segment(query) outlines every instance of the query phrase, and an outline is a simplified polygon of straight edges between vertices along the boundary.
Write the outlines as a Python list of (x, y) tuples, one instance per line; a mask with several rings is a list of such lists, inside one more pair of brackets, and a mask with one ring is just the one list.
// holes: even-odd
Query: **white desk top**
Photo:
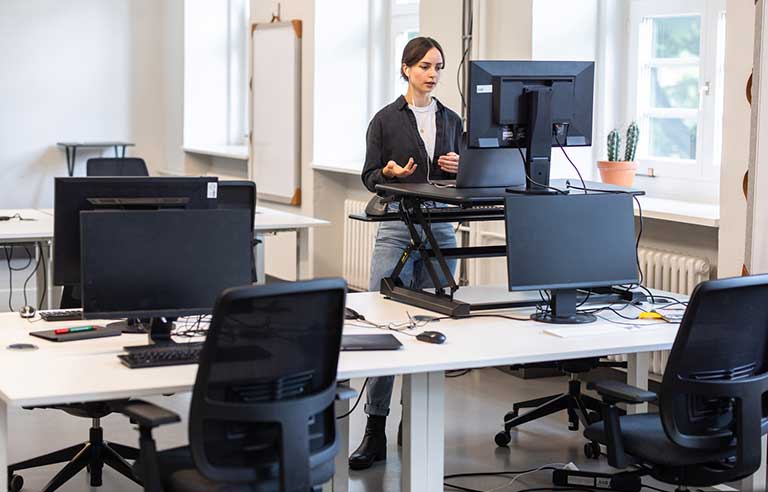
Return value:
[[(123, 335), (116, 337), (56, 343), (29, 336), (28, 332), (66, 326), (72, 326), (73, 322), (27, 322), (14, 313), (0, 314), (0, 398), (12, 405), (20, 406), (103, 400), (126, 397), (137, 397), (190, 390), (194, 382), (197, 365), (188, 365), (131, 370), (123, 366), (116, 357), (125, 345), (146, 344), (146, 335)], [(678, 325), (657, 325), (631, 329), (601, 321), (591, 326), (603, 325), (616, 328), (613, 334), (560, 338), (543, 333), (549, 325), (528, 321), (517, 321), (498, 318), (471, 318), (460, 320), (442, 320), (412, 332), (430, 329), (440, 331), (448, 337), (443, 345), (426, 344), (404, 334), (395, 333), (405, 347), (401, 350), (392, 352), (342, 352), (338, 370), (338, 379), (436, 371), (658, 350), (671, 348)], [(412, 315), (432, 313), (384, 299), (377, 293), (361, 293), (348, 295), (348, 305), (372, 321), (381, 322), (407, 320), (406, 310)], [(40, 348), (34, 351), (15, 351), (4, 348), (11, 343), (33, 343)], [(383, 333), (383, 330), (347, 326), (344, 333)], [(517, 311), (506, 311), (507, 315), (524, 315)]]
[(21, 220), (17, 218), (0, 222), (0, 243), (7, 243), (30, 242), (45, 240), (50, 240), (53, 236), (53, 218), (50, 214), (34, 209), (1, 209), (0, 215), (5, 216), (13, 216), (18, 213), (23, 219), (35, 219), (33, 220)]
[(292, 213), (284, 212), (269, 208), (259, 206), (256, 210), (255, 225), (254, 229), (257, 231), (267, 231), (290, 230), (320, 226), (329, 225), (330, 222), (323, 220)]

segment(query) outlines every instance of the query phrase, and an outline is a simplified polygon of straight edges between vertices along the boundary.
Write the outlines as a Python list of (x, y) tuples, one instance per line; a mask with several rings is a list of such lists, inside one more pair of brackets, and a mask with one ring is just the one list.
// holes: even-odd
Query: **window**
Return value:
[(419, 17), (418, 13), (419, 5), (419, 0), (391, 0), (391, 10), (389, 36), (391, 53), (389, 57), (390, 61), (391, 73), (390, 79), (392, 83), (391, 87), (390, 100), (407, 91), (407, 84), (400, 75), (400, 62), (403, 50), (408, 42), (419, 35)]
[(724, 52), (725, 0), (677, 0), (651, 1), (633, 0), (630, 13), (630, 46), (628, 74), (628, 114), (639, 123), (641, 134), (636, 156), (641, 170), (659, 175), (709, 180), (718, 180), (722, 131), (722, 98)]
[(211, 2), (207, 0), (185, 0), (184, 11), (184, 148), (204, 148), (214, 146), (236, 146), (246, 144), (248, 123), (247, 102), (248, 79), (247, 58), (249, 34), (248, 28), (250, 8), (248, 0), (230, 0), (222, 2)]

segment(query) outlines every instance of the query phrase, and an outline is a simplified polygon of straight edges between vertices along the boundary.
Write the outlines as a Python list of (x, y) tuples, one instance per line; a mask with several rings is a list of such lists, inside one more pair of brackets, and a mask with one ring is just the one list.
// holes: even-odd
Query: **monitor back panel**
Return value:
[(540, 195), (511, 195), (505, 199), (505, 216), (507, 240), (508, 281), (510, 290), (562, 289), (616, 285), (638, 282), (632, 198), (629, 194), (607, 194)]
[(163, 210), (159, 211), (99, 211), (81, 212), (81, 268), (84, 316), (131, 317), (176, 316), (210, 312), (216, 298), (223, 289), (250, 283), (250, 213), (245, 210)]

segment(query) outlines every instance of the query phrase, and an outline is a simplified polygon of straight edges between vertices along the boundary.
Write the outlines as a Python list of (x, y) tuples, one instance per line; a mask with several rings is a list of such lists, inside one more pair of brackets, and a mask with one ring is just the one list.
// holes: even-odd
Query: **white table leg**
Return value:
[[(349, 470), (348, 466), (349, 448), (349, 426), (350, 416), (336, 421), (337, 438), (339, 446), (335, 461), (335, 474), (330, 484), (330, 489), (334, 492), (348, 492), (349, 488)], [(349, 400), (335, 401), (335, 412), (336, 416), (343, 415), (349, 412), (351, 405)], [(340, 385), (349, 386), (349, 382), (344, 383), (340, 383)], [(324, 489), (328, 489), (327, 485)]]
[(298, 228), (296, 231), (296, 259), (297, 263), (296, 268), (296, 280), (303, 280), (311, 278), (310, 260), (309, 253), (309, 235), (310, 233), (308, 228)]
[(443, 492), (444, 458), (444, 372), (430, 372), (403, 376), (403, 450), (401, 488), (402, 492)]
[(766, 476), (768, 469), (766, 462), (768, 458), (768, 436), (764, 435), (761, 440), (762, 446), (762, 462), (760, 468), (751, 476), (740, 481), (738, 488), (739, 491), (744, 492), (763, 492), (768, 490), (768, 484)]
[(255, 264), (257, 280), (257, 284), (265, 284), (266, 280), (265, 265), (265, 235), (257, 232), (254, 237), (261, 242), (254, 246)]
[[(648, 377), (650, 366), (650, 352), (628, 354), (627, 384), (646, 390), (648, 389)], [(627, 406), (627, 414), (644, 413), (648, 411), (648, 403), (642, 403), (644, 404), (630, 405)]]
[(0, 491), (4, 491), (8, 490), (8, 480), (7, 469), (9, 464), (8, 455), (8, 427), (7, 423), (8, 415), (8, 410), (6, 402), (0, 400)]

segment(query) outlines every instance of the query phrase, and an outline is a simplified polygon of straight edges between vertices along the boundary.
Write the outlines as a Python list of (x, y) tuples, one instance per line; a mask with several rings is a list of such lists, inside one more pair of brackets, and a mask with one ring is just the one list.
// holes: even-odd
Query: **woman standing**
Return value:
[[(401, 77), (408, 82), (407, 93), (379, 111), (372, 120), (367, 131), (367, 150), (362, 179), (367, 189), (376, 193), (376, 184), (393, 183), (422, 183), (437, 179), (454, 179), (459, 167), (459, 146), (462, 135), (462, 123), (460, 117), (432, 96), (445, 65), (443, 50), (438, 42), (429, 37), (418, 37), (408, 42), (402, 54)], [(351, 469), (366, 469), (375, 462), (386, 459), (386, 418), (389, 412), (394, 377), (370, 378), (367, 388), (367, 402), (364, 409), (368, 417), (365, 433), (361, 444), (348, 460)], [(410, 241), (410, 235), (404, 223), (397, 221), (380, 223), (372, 257), (369, 290), (379, 291), (381, 279), (389, 276)], [(421, 257), (413, 254), (399, 276), (405, 285), (420, 289), (434, 287)], [(441, 249), (457, 247), (452, 223), (432, 224), (431, 230)], [(455, 270), (455, 261), (448, 260), (451, 270)], [(417, 226), (418, 231), (424, 240), (424, 232)]]

